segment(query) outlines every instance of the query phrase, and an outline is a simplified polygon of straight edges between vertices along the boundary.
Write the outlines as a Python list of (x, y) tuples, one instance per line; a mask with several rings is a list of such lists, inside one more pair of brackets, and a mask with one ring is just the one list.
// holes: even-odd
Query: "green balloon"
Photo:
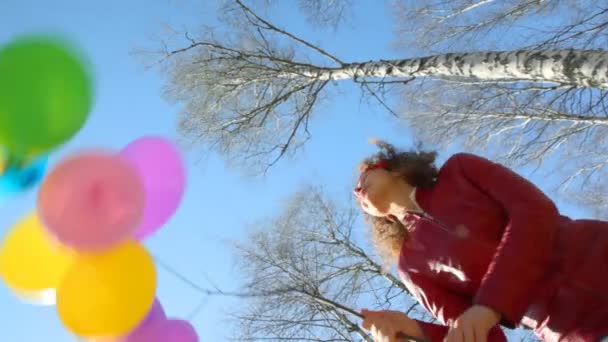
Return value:
[(90, 76), (78, 54), (61, 40), (45, 37), (22, 37), (11, 42), (0, 49), (0, 144), (12, 153), (20, 155), (36, 155), (44, 153), (68, 140), (84, 125), (92, 105), (92, 90)]

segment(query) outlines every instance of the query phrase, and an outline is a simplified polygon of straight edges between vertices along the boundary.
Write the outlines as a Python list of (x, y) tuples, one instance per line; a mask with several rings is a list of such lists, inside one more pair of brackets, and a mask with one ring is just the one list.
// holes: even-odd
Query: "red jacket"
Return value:
[[(534, 330), (544, 341), (595, 342), (608, 334), (608, 222), (588, 220), (573, 220), (560, 215), (553, 202), (531, 183), (505, 167), (474, 155), (461, 153), (451, 157), (440, 170), (437, 182), (432, 188), (417, 188), (413, 195), (422, 212), (409, 214), (402, 220), (414, 223), (410, 235), (402, 248), (398, 268), (404, 282), (418, 301), (443, 324), (448, 324), (471, 306), (477, 304), (487, 306), (499, 312), (503, 317), (502, 326), (513, 328), (523, 322)], [(447, 332), (447, 326), (421, 323), (423, 329), (432, 341), (441, 341)], [(505, 336), (497, 325), (490, 333), (489, 342), (506, 341)]]

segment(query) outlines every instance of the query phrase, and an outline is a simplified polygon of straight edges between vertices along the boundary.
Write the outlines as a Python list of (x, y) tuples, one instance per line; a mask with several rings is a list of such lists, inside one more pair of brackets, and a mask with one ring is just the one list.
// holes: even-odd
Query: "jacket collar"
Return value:
[(416, 207), (409, 211), (413, 212), (418, 213), (423, 213), (424, 211), (421, 207), (417, 199), (417, 189), (418, 188), (414, 187), (409, 196), (410, 199), (415, 206)]

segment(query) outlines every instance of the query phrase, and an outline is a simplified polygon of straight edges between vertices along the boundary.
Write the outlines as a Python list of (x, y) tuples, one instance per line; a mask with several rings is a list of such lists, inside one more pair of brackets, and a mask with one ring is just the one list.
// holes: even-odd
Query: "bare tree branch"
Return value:
[[(292, 157), (313, 136), (308, 124), (335, 95), (327, 85), (341, 80), (354, 82), (361, 87), (363, 98), (376, 102), (395, 117), (405, 117), (421, 138), (440, 145), (462, 142), (465, 148), (481, 152), (496, 151), (495, 156), (514, 165), (539, 164), (554, 157), (569, 162), (558, 176), (571, 190), (593, 185), (606, 170), (603, 166), (604, 141), (607, 114), (608, 63), (607, 42), (608, 7), (599, 0), (510, 0), (506, 1), (468, 0), (397, 1), (396, 14), (406, 26), (408, 39), (422, 38), (438, 53), (403, 59), (350, 62), (272, 23), (239, 0), (234, 0), (224, 8), (227, 31), (208, 30), (196, 36), (185, 34), (185, 43), (176, 46), (163, 42), (165, 49), (161, 59), (168, 78), (166, 96), (182, 105), (179, 129), (191, 143), (222, 154), (229, 162), (255, 174), (266, 172), (284, 158)], [(502, 46), (506, 40), (521, 48), (492, 51), (475, 51), (475, 44)], [(313, 9), (328, 6), (346, 6), (344, 2), (301, 0)], [(543, 23), (548, 17), (552, 25), (521, 26), (521, 22)], [(496, 39), (507, 34), (523, 38), (504, 40)], [(582, 149), (584, 158), (577, 156), (573, 147)], [(568, 5), (575, 9), (564, 12)]]
[[(170, 70), (171, 85), (167, 92), (170, 97), (185, 104), (182, 116), (182, 131), (193, 139), (210, 144), (230, 157), (261, 164), (264, 171), (288, 154), (296, 150), (309, 139), (308, 122), (319, 102), (326, 94), (326, 86), (330, 80), (352, 79), (358, 82), (386, 108), (396, 115), (377, 92), (371, 89), (370, 84), (398, 83), (404, 86), (417, 76), (451, 80), (485, 81), (538, 82), (567, 86), (603, 88), (608, 86), (608, 54), (601, 51), (519, 51), (449, 54), (400, 60), (345, 64), (335, 67), (317, 65), (296, 59), (292, 48), (278, 49), (268, 47), (270, 39), (257, 32), (237, 45), (208, 41), (193, 41), (189, 46), (167, 52), (167, 56), (179, 59), (174, 68)], [(264, 21), (265, 30), (276, 30)]]
[(328, 27), (335, 29), (352, 13), (352, 7), (356, 4), (351, 0), (299, 0), (299, 6), (307, 15), (308, 21), (315, 26)]
[(339, 208), (325, 197), (319, 189), (307, 187), (293, 196), (280, 216), (261, 225), (244, 244), (238, 246), (241, 273), (245, 274), (244, 290), (256, 292), (268, 292), (267, 296), (251, 298), (243, 312), (235, 313), (235, 318), (241, 328), (238, 338), (248, 337), (252, 340), (288, 340), (294, 338), (328, 340), (354, 341), (358, 338), (372, 342), (371, 337), (356, 323), (361, 317), (358, 309), (361, 305), (388, 308), (392, 305), (404, 311), (411, 311), (414, 316), (420, 315), (421, 310), (407, 294), (405, 287), (394, 275), (385, 272), (380, 264), (351, 238), (357, 217), (352, 208)]

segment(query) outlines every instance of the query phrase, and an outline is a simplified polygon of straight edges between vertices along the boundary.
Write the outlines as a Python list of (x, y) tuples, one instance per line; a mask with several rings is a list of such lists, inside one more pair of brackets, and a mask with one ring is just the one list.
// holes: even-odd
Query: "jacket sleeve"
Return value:
[(508, 168), (475, 155), (462, 153), (452, 157), (468, 181), (502, 206), (509, 220), (502, 233), (498, 247), (491, 263), (486, 272), (474, 299), (474, 303), (492, 308), (502, 315), (503, 324), (513, 328), (520, 322), (540, 287), (538, 286), (548, 265), (558, 223), (559, 214), (553, 202), (531, 183)]
[[(432, 342), (443, 342), (449, 330), (449, 326), (464, 312), (472, 305), (469, 301), (436, 285), (433, 281), (415, 273), (407, 273), (403, 272), (401, 275), (402, 280), (414, 298), (443, 325), (419, 321), (418, 322), (426, 337), (427, 341)], [(490, 330), (488, 337), (487, 342), (506, 342), (507, 339), (498, 324)]]

